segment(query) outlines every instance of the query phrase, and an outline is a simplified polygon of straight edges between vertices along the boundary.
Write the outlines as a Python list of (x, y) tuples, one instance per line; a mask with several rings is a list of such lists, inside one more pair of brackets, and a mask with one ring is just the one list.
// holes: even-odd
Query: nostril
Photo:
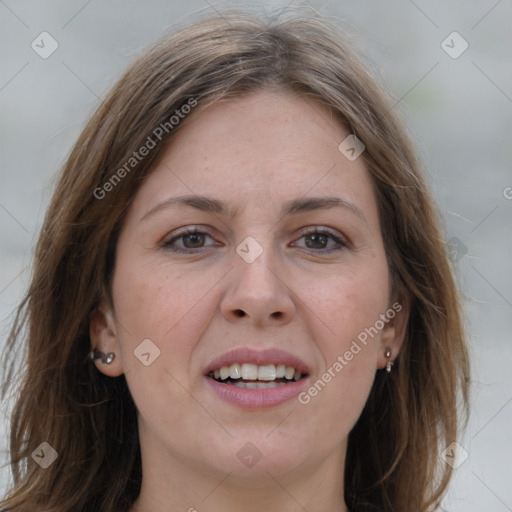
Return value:
[(240, 317), (243, 317), (245, 315), (244, 311), (243, 311), (239, 309), (235, 311), (235, 314)]

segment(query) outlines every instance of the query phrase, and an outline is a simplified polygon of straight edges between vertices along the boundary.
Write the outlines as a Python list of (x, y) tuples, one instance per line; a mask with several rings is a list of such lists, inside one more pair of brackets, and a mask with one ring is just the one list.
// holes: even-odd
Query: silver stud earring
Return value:
[[(392, 367), (394, 363), (392, 361), (388, 361), (386, 364), (386, 372), (389, 373), (391, 372)], [(385, 355), (386, 358), (392, 357), (391, 356), (392, 353), (390, 348), (386, 348)]]
[(110, 365), (115, 357), (115, 353), (111, 352), (106, 354), (102, 352), (95, 349), (93, 349), (89, 354), (89, 358), (90, 360), (101, 359), (101, 360), (103, 364)]

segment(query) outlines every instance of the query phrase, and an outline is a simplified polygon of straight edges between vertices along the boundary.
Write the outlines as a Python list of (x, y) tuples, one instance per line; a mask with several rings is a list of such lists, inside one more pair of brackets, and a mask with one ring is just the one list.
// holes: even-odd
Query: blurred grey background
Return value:
[[(368, 57), (373, 71), (385, 82), (399, 101), (395, 108), (402, 113), (414, 137), (446, 221), (446, 235), (454, 247), (453, 260), (466, 301), (474, 374), (472, 415), (466, 435), (461, 444), (469, 457), (456, 470), (455, 480), (444, 506), (452, 512), (512, 511), (512, 488), (510, 481), (512, 458), (512, 279), (510, 265), (512, 250), (512, 143), (512, 0), (450, 1), (311, 1), (294, 5), (307, 5), (323, 14), (337, 19)], [(55, 177), (87, 119), (116, 79), (141, 50), (197, 12), (231, 6), (254, 5), (248, 1), (226, 2), (199, 0), (178, 1), (92, 0), (0, 0), (0, 107), (1, 111), (0, 166), (0, 343), (4, 342), (14, 309), (28, 283), (33, 249), (50, 196)], [(7, 421), (11, 402), (0, 403), (0, 495), (11, 478), (6, 463)], [(271, 13), (288, 2), (261, 2)]]

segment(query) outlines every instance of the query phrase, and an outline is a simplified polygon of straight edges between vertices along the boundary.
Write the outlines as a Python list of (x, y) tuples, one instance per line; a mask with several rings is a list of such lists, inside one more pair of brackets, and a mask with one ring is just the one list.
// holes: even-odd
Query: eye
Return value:
[[(339, 235), (335, 232), (326, 228), (314, 228), (302, 234), (299, 240), (305, 239), (305, 249), (316, 252), (327, 253), (344, 249), (348, 247), (348, 243)], [(209, 234), (196, 227), (192, 227), (185, 230), (162, 243), (162, 247), (173, 252), (182, 253), (195, 253), (210, 246), (205, 245), (206, 238), (214, 239)], [(213, 246), (219, 244), (209, 244)]]
[[(315, 228), (303, 234), (299, 240), (304, 239), (306, 247), (304, 248), (317, 252), (323, 252), (325, 253), (344, 249), (348, 247), (348, 243), (335, 232), (325, 228), (319, 229), (320, 228)], [(331, 245), (329, 245), (329, 240), (331, 241)]]
[(207, 246), (204, 245), (206, 238), (212, 238), (209, 234), (194, 227), (195, 228), (190, 228), (163, 242), (162, 246), (166, 249), (174, 252), (191, 253), (198, 249), (202, 249)]

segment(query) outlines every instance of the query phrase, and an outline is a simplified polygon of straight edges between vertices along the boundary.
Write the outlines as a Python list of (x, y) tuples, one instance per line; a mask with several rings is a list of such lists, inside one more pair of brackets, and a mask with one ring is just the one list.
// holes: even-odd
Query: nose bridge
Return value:
[(239, 243), (233, 256), (234, 269), (229, 289), (223, 300), (222, 309), (224, 315), (231, 319), (246, 315), (256, 322), (265, 322), (272, 318), (277, 318), (289, 320), (293, 314), (294, 305), (289, 288), (285, 284), (285, 274), (281, 258), (273, 243), (271, 234), (267, 231), (261, 229), (261, 235), (249, 236)]
[(254, 295), (270, 294), (274, 297), (277, 292), (279, 287), (279, 280), (277, 276), (277, 270), (280, 266), (279, 257), (272, 241), (271, 233), (262, 231), (260, 235), (246, 237), (236, 248), (236, 257), (235, 262), (236, 273), (238, 277), (237, 281), (241, 284), (245, 283), (246, 286), (250, 286)]

